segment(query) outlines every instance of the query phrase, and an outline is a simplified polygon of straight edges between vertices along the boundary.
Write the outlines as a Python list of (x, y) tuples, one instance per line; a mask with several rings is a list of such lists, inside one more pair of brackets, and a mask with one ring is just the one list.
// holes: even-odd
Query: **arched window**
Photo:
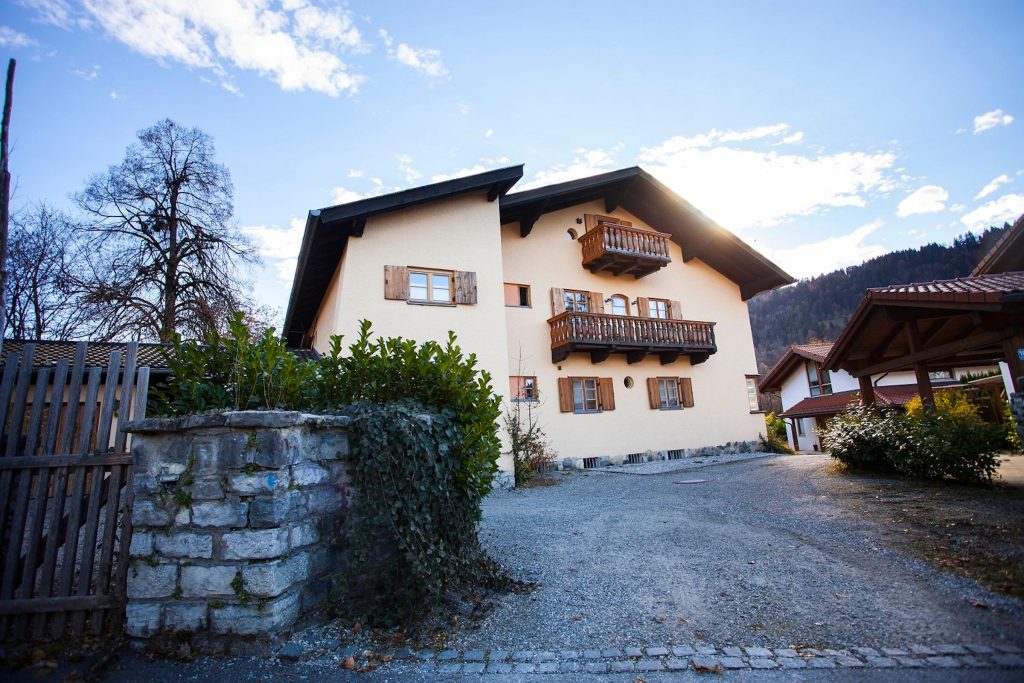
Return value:
[(610, 313), (614, 315), (623, 315), (621, 316), (629, 315), (629, 307), (628, 298), (623, 295), (612, 295), (609, 301), (610, 305)]

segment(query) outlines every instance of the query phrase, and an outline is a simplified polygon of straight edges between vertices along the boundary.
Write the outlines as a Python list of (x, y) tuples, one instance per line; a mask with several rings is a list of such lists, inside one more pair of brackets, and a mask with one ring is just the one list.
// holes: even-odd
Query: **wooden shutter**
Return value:
[(552, 316), (557, 315), (565, 311), (564, 289), (555, 287), (552, 287), (550, 291), (552, 311)]
[(589, 312), (603, 314), (604, 312), (604, 298), (602, 292), (587, 292), (588, 302), (588, 308)]
[(615, 410), (614, 390), (612, 378), (598, 378), (598, 391), (599, 407), (604, 411), (610, 411)]
[(681, 301), (669, 301), (669, 309), (668, 311), (669, 319), (678, 320), (682, 320)]
[(694, 406), (694, 401), (691, 378), (678, 378), (680, 397), (680, 402), (683, 407), (689, 408)]
[(650, 408), (654, 409), (658, 409), (661, 407), (658, 380), (657, 378), (647, 378), (647, 386)]
[(385, 299), (396, 300), (408, 300), (409, 296), (409, 283), (408, 268), (403, 266), (384, 265), (385, 282), (384, 285), (385, 295)]
[(637, 316), (640, 317), (646, 318), (650, 316), (649, 305), (649, 299), (644, 297), (637, 297)]
[(558, 387), (560, 412), (573, 412), (573, 406), (572, 385), (571, 378), (558, 378)]
[(467, 271), (455, 271), (455, 291), (454, 300), (456, 304), (477, 304), (477, 278), (475, 272)]
[(584, 214), (584, 224), (587, 232), (595, 228), (602, 223), (610, 223), (622, 225), (628, 227), (632, 227), (632, 223), (626, 220), (610, 216), (595, 214)]

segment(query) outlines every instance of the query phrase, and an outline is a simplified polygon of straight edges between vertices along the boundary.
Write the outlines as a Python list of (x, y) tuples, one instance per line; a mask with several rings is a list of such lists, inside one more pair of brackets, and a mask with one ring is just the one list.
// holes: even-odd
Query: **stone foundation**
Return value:
[(132, 423), (134, 464), (133, 536), (131, 540), (126, 631), (136, 646), (164, 649), (186, 642), (192, 650), (207, 653), (267, 653), (301, 624), (308, 623), (325, 606), (332, 580), (342, 567), (344, 544), (342, 524), (349, 501), (349, 479), (346, 463), (348, 418), (279, 411), (243, 411), (169, 419), (147, 419)]
[(556, 471), (579, 469), (589, 469), (586, 465), (587, 461), (593, 462), (596, 467), (618, 466), (626, 464), (634, 464), (663, 461), (695, 457), (708, 457), (716, 455), (754, 452), (758, 450), (758, 441), (738, 441), (715, 446), (666, 450), (649, 450), (632, 454), (608, 455), (595, 455), (593, 460), (589, 458), (562, 458), (553, 462), (550, 469)]

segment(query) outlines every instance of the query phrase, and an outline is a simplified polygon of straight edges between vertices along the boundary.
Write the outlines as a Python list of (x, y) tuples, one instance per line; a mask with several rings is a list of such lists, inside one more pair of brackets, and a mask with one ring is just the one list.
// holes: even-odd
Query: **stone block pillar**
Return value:
[(160, 648), (184, 642), (197, 652), (243, 654), (268, 652), (300, 624), (311, 621), (326, 603), (331, 582), (341, 570), (344, 553), (343, 517), (349, 504), (349, 478), (346, 463), (348, 418), (279, 411), (242, 411), (168, 419), (147, 419), (132, 423), (134, 466), (133, 536), (131, 541), (126, 630), (136, 646)]

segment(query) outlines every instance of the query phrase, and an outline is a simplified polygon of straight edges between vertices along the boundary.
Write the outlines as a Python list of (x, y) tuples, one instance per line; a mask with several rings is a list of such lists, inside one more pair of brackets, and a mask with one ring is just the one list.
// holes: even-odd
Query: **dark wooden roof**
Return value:
[(621, 206), (657, 230), (668, 233), (682, 249), (684, 262), (699, 258), (740, 286), (742, 298), (746, 300), (761, 292), (794, 282), (792, 277), (729, 231), (718, 225), (662, 183), (639, 167), (632, 167), (599, 175), (508, 195), (501, 200), (501, 220), (503, 224), (519, 222), (521, 235), (528, 236), (539, 217), (545, 213), (597, 200), (604, 200), (606, 213)]
[(798, 345), (791, 345), (783, 356), (763, 378), (759, 383), (760, 390), (764, 392), (780, 391), (782, 385), (794, 369), (805, 359), (820, 363), (824, 362), (833, 344), (829, 342)]
[(906, 360), (913, 355), (910, 327), (916, 326), (919, 337), (917, 344), (932, 369), (987, 364), (1004, 356), (1003, 340), (1015, 331), (1024, 328), (1024, 272), (1010, 272), (870, 289), (837, 339), (825, 362), (828, 369), (842, 368), (857, 376), (908, 368)]
[(493, 201), (503, 196), (523, 175), (523, 165), (517, 165), (340, 205), (309, 212), (301, 245), (284, 327), (287, 340), (292, 346), (300, 346), (311, 325), (350, 236), (361, 236), (368, 217), (468, 193), (486, 191), (488, 200)]
[(1024, 271), (1024, 214), (1015, 223), (985, 255), (970, 275), (984, 275), (1012, 271)]

